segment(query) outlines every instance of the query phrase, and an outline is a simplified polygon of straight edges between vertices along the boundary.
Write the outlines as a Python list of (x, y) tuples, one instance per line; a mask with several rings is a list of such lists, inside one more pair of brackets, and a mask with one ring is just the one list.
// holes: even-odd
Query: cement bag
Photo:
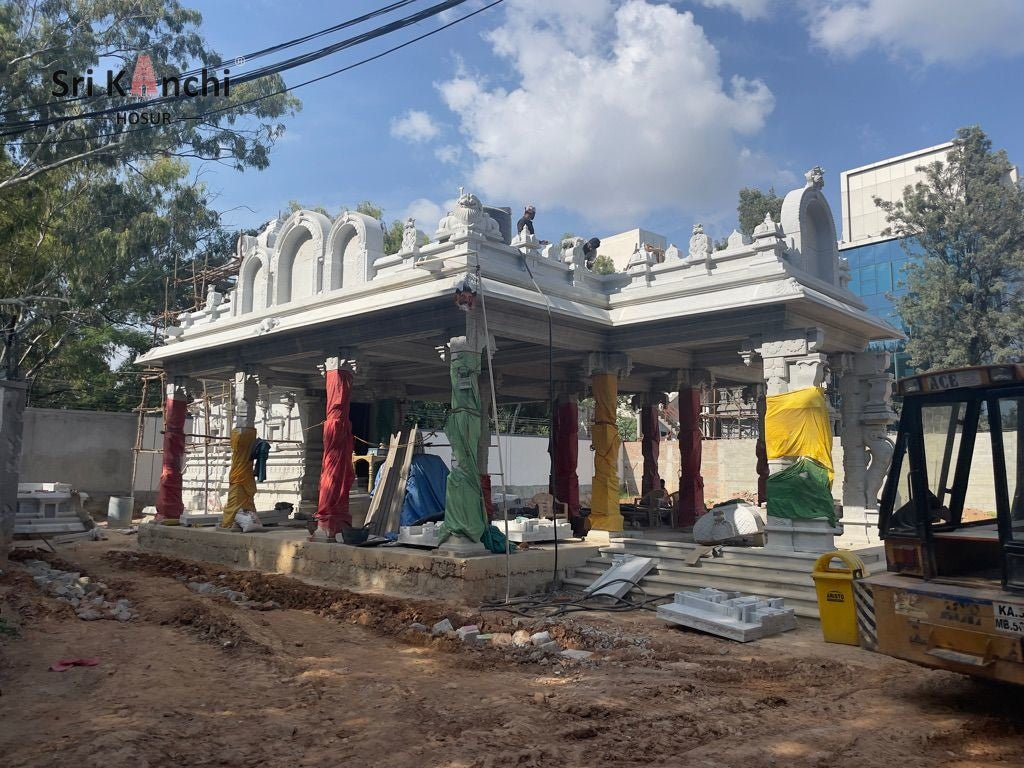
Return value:
[(832, 445), (832, 432), (828, 406), (822, 389), (818, 387), (808, 387), (791, 392), (766, 397), (765, 440), (768, 459), (807, 457), (826, 467), (830, 488), (834, 473), (831, 453)]
[(235, 514), (234, 521), (235, 525), (239, 527), (243, 533), (247, 533), (264, 528), (256, 512), (251, 510), (240, 510)]

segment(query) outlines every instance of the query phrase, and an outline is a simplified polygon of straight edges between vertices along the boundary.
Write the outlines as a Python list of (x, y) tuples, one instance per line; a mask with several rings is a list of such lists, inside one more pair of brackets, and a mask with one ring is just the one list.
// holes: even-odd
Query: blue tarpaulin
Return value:
[[(446, 484), (449, 469), (440, 457), (429, 454), (415, 454), (412, 459), (406, 486), (406, 492), (400, 517), (400, 525), (407, 526), (430, 517), (440, 519), (444, 511)], [(382, 466), (378, 471), (374, 487), (380, 487)]]

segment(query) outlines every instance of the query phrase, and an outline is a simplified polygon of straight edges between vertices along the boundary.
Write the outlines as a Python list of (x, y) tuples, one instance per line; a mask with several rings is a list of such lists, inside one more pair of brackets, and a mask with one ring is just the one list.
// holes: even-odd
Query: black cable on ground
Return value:
[[(654, 610), (653, 603), (672, 599), (671, 595), (648, 597), (646, 590), (637, 583), (628, 579), (615, 579), (608, 582), (603, 586), (619, 583), (631, 584), (633, 588), (641, 593), (641, 601), (604, 594), (588, 594), (572, 600), (559, 601), (549, 595), (514, 599), (507, 604), (503, 602), (487, 602), (480, 606), (480, 611), (499, 611), (511, 613), (528, 618), (539, 618), (550, 619), (577, 612), (627, 612), (637, 610)], [(595, 602), (610, 599), (614, 602)]]

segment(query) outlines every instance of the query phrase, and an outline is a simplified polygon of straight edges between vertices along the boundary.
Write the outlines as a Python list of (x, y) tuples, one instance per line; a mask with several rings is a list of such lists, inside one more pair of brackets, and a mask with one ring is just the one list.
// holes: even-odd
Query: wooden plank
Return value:
[(380, 478), (371, 501), (365, 520), (365, 526), (378, 535), (383, 535), (379, 530), (384, 522), (382, 518), (386, 511), (385, 500), (389, 498), (389, 484), (393, 485), (392, 470), (400, 441), (400, 433), (395, 433), (390, 437), (388, 454), (382, 466)]
[(399, 449), (402, 453), (396, 463), (399, 467), (398, 478), (389, 505), (389, 513), (386, 519), (388, 531), (397, 531), (399, 527), (411, 463), (415, 450), (415, 440), (418, 433), (417, 424), (403, 431)]

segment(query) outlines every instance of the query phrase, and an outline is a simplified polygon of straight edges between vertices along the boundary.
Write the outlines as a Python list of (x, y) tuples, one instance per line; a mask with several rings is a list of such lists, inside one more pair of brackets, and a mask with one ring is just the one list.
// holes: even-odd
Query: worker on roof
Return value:
[(535, 215), (535, 208), (532, 204), (525, 207), (523, 216), (518, 220), (516, 234), (521, 233), (525, 227), (531, 235), (535, 235), (534, 225), (533, 222)]

